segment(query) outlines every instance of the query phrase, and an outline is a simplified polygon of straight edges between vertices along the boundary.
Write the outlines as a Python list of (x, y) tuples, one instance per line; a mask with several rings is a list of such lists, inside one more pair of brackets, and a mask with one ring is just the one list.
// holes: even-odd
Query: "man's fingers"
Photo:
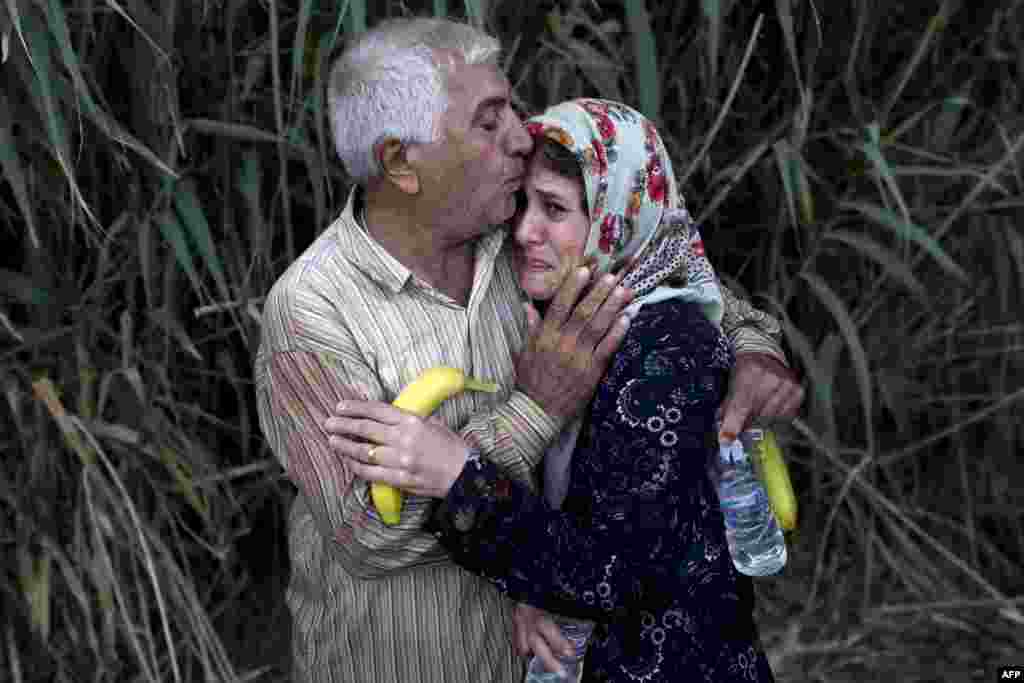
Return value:
[(342, 436), (333, 435), (328, 438), (328, 445), (335, 454), (356, 462), (372, 466), (394, 467), (397, 463), (396, 461), (397, 453), (394, 449), (377, 444), (354, 441)]
[(398, 424), (408, 413), (388, 403), (377, 401), (344, 400), (336, 404), (334, 410), (334, 415), (343, 416), (349, 418), (364, 418), (374, 420), (381, 423), (391, 425)]
[(526, 628), (520, 617), (515, 616), (513, 620), (514, 624), (513, 633), (513, 645), (518, 656), (526, 656), (530, 651), (526, 636), (527, 635)]
[(795, 391), (788, 397), (786, 403), (782, 409), (781, 416), (787, 419), (793, 419), (798, 415), (805, 396), (805, 392), (803, 387), (797, 387)]
[(531, 302), (527, 301), (524, 304), (527, 327), (526, 338), (528, 339), (535, 335), (540, 326), (541, 319), (538, 312)]
[(570, 271), (563, 280), (555, 296), (551, 302), (545, 314), (542, 324), (542, 334), (558, 334), (569, 318), (582, 291), (589, 279), (591, 270), (582, 268), (577, 268)]
[(780, 387), (780, 388), (768, 396), (768, 397), (757, 410), (757, 417), (767, 420), (776, 420), (784, 417), (783, 410), (788, 399), (789, 393), (786, 387)]
[(565, 656), (571, 656), (575, 651), (572, 643), (562, 634), (561, 630), (558, 626), (552, 619), (544, 617), (539, 620), (538, 630), (542, 632), (547, 643), (553, 652), (558, 652)]
[(535, 635), (532, 639), (530, 644), (534, 655), (539, 658), (549, 672), (556, 672), (565, 677), (566, 672), (553, 653), (546, 640), (538, 635)]
[(595, 351), (593, 364), (595, 371), (600, 370), (600, 376), (604, 377), (604, 373), (628, 332), (631, 322), (625, 315), (620, 315), (598, 345)]
[(597, 313), (615, 287), (617, 278), (610, 274), (606, 274), (594, 282), (586, 293), (582, 293), (579, 301), (574, 308), (569, 323), (577, 327), (581, 327), (589, 322)]
[(749, 394), (745, 392), (734, 390), (727, 399), (725, 404), (719, 433), (719, 437), (730, 441), (735, 439), (739, 433), (743, 431), (748, 422), (752, 412), (752, 407), (749, 401)]
[(347, 413), (345, 417), (333, 416), (324, 421), (323, 426), (328, 435), (345, 438), (353, 441), (358, 440), (375, 443), (384, 443), (389, 441), (391, 429), (388, 424), (371, 419), (351, 419)]
[(352, 474), (358, 478), (368, 482), (386, 484), (401, 489), (415, 491), (410, 485), (405, 473), (401, 471), (378, 466), (372, 466), (351, 458), (347, 457), (343, 459)]
[(616, 285), (597, 311), (586, 324), (584, 337), (595, 345), (611, 331), (617, 317), (621, 315), (632, 299), (631, 290)]

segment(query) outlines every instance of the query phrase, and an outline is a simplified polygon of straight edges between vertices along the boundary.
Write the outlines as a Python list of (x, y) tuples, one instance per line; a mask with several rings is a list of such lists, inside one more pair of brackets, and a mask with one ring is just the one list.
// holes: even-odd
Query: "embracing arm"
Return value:
[[(488, 579), (512, 598), (570, 616), (605, 619), (620, 613), (664, 605), (681, 591), (700, 593), (703, 577), (709, 570), (721, 570), (728, 557), (708, 552), (707, 529), (722, 524), (707, 496), (714, 495), (706, 483), (707, 438), (714, 428), (714, 412), (725, 393), (730, 357), (723, 339), (694, 306), (673, 306), (674, 314), (635, 319), (633, 326), (640, 338), (655, 339), (672, 329), (673, 346), (633, 353), (639, 346), (620, 352), (592, 409), (588, 444), (573, 456), (599, 459), (603, 472), (591, 482), (594, 508), (584, 514), (550, 509), (540, 497), (505, 476), (482, 457), (470, 460), (431, 520), (431, 527), (457, 564)], [(630, 418), (629, 391), (642, 393), (643, 410), (662, 412), (661, 429), (652, 432), (650, 420)]]
[(435, 540), (420, 529), (432, 506), (432, 500), (409, 496), (404, 504), (401, 525), (386, 527), (372, 507), (368, 482), (355, 476), (348, 465), (331, 451), (322, 425), (340, 399), (386, 401), (386, 391), (372, 365), (361, 353), (350, 331), (326, 298), (311, 290), (308, 281), (299, 284), (287, 276), (276, 285), (268, 297), (263, 312), (263, 338), (254, 371), (261, 428), (271, 448), (302, 496), (330, 555), (355, 577), (374, 578), (418, 564), (443, 559), (444, 553)]
[(782, 348), (782, 333), (780, 324), (774, 317), (754, 307), (749, 301), (739, 298), (723, 284), (719, 284), (723, 300), (722, 328), (732, 344), (737, 355), (749, 353), (760, 353), (769, 355), (788, 367), (787, 360)]

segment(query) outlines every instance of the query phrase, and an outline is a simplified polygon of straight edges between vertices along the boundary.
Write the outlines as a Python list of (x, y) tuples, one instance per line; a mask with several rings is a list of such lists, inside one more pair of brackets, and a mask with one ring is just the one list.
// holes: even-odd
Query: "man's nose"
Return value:
[(508, 137), (507, 151), (513, 155), (526, 156), (530, 154), (533, 148), (533, 141), (532, 136), (528, 133), (522, 120), (518, 113), (512, 112), (513, 119)]

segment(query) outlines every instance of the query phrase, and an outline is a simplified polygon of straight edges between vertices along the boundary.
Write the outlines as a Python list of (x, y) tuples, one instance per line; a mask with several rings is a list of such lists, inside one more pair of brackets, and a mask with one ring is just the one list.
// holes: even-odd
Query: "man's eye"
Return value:
[(498, 128), (500, 123), (498, 115), (491, 113), (480, 120), (479, 125), (483, 130), (490, 132), (496, 131)]
[(555, 203), (548, 202), (545, 206), (546, 210), (550, 215), (555, 216), (562, 216), (566, 211), (564, 207), (559, 204)]

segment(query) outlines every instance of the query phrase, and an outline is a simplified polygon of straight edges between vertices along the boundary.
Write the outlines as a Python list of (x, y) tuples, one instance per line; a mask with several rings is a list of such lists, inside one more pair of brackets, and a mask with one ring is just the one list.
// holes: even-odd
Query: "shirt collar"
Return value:
[[(384, 289), (392, 294), (397, 294), (411, 281), (417, 281), (412, 272), (392, 255), (370, 235), (362, 218), (364, 214), (363, 190), (356, 185), (350, 193), (344, 209), (335, 226), (343, 256), (354, 266)], [(478, 240), (475, 250), (475, 263), (474, 290), (478, 278), (484, 270), (489, 270), (496, 260), (508, 231), (502, 227)]]
[(361, 188), (355, 186), (350, 193), (345, 207), (336, 224), (336, 229), (343, 256), (358, 269), (388, 292), (395, 294), (402, 290), (412, 276), (412, 272), (389, 253), (371, 236), (360, 218), (363, 212), (363, 198)]

